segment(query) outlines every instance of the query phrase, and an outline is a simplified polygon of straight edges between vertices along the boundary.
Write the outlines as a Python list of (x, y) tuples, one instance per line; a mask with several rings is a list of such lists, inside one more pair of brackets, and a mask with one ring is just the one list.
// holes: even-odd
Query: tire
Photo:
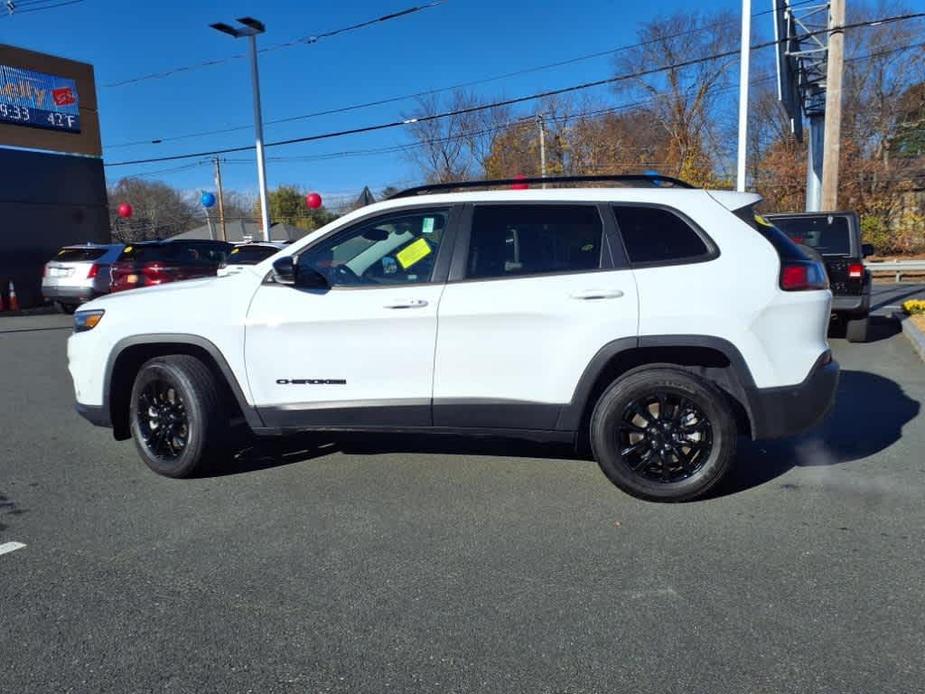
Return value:
[(140, 456), (151, 469), (161, 475), (177, 478), (188, 477), (201, 470), (219, 454), (229, 425), (229, 416), (223, 403), (220, 386), (213, 372), (199, 359), (186, 355), (171, 355), (151, 359), (143, 364), (136, 376), (131, 394), (129, 419), (131, 433)]
[(79, 305), (73, 304), (68, 304), (60, 302), (55, 302), (55, 306), (59, 312), (70, 315), (74, 313)]
[(848, 342), (855, 343), (863, 343), (868, 341), (870, 317), (869, 314), (862, 317), (846, 320), (846, 326), (845, 333)]
[(690, 500), (703, 495), (720, 481), (732, 466), (736, 447), (737, 429), (728, 397), (714, 385), (685, 371), (668, 367), (653, 367), (634, 371), (614, 381), (598, 400), (591, 419), (590, 434), (594, 456), (604, 473), (616, 486), (636, 497), (653, 501), (678, 502)]

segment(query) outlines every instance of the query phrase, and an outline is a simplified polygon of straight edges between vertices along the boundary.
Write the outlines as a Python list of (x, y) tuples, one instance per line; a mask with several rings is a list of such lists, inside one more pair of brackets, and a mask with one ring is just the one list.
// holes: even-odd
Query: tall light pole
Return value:
[(233, 27), (224, 23), (216, 23), (209, 25), (215, 29), (236, 38), (248, 37), (249, 41), (254, 111), (254, 115), (259, 196), (261, 212), (262, 234), (265, 241), (270, 241), (270, 226), (263, 137), (263, 128), (257, 55), (256, 36), (265, 32), (266, 28), (262, 22), (250, 17), (243, 17), (236, 20), (241, 26)]
[(740, 76), (738, 126), (738, 140), (736, 190), (742, 192), (746, 190), (746, 165), (747, 143), (748, 107), (750, 49), (751, 0), (742, 0), (740, 64)]

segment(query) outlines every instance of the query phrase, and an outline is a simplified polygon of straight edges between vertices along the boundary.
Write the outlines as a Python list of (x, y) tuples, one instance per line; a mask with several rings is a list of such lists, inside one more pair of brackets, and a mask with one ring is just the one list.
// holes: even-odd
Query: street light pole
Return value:
[(261, 214), (262, 237), (266, 241), (270, 241), (270, 223), (265, 164), (263, 127), (256, 40), (257, 35), (265, 32), (265, 25), (260, 21), (250, 17), (243, 17), (236, 20), (241, 26), (233, 27), (224, 23), (215, 23), (210, 26), (217, 30), (237, 38), (247, 37), (249, 41), (249, 48), (254, 110), (255, 136), (258, 182), (258, 190)]
[(746, 170), (749, 80), (751, 0), (742, 0), (741, 36), (740, 57), (740, 70), (738, 128), (738, 140), (736, 190), (742, 192), (746, 191)]

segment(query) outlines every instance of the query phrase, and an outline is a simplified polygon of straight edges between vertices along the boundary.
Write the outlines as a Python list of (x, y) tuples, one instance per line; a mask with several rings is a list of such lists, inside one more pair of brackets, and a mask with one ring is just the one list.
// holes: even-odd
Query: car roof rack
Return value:
[(667, 184), (672, 187), (689, 189), (694, 188), (691, 184), (673, 177), (656, 174), (627, 174), (623, 175), (584, 175), (549, 177), (525, 177), (464, 181), (424, 185), (403, 190), (389, 197), (389, 199), (396, 199), (430, 193), (500, 186), (539, 184), (553, 184), (595, 182), (642, 183), (656, 187)]

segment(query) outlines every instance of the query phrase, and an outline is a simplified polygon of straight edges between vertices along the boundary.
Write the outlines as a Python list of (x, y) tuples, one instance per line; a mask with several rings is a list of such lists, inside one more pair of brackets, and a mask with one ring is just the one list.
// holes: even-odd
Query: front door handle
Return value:
[(571, 298), (578, 300), (599, 300), (604, 299), (619, 298), (623, 296), (623, 292), (621, 290), (611, 289), (590, 289), (570, 294)]
[(384, 308), (391, 309), (405, 309), (426, 307), (428, 304), (427, 300), (412, 299), (410, 300), (398, 301), (384, 305)]

